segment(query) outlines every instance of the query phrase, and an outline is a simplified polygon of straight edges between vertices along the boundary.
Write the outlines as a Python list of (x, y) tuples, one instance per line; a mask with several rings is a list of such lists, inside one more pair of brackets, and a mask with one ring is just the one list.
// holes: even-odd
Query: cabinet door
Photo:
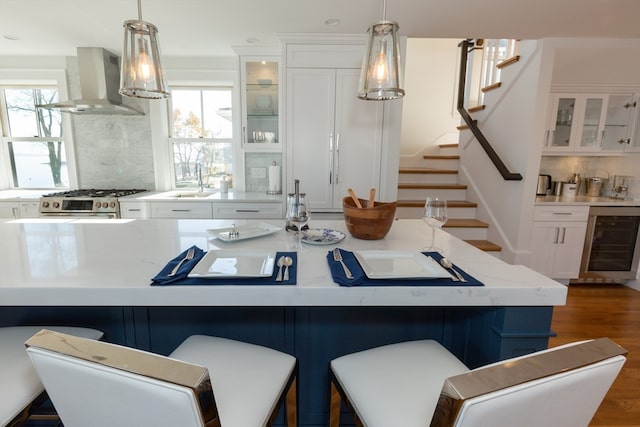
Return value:
[(636, 105), (632, 94), (623, 94), (621, 95), (610, 95), (607, 105), (607, 109), (601, 146), (602, 150), (611, 151), (623, 151), (630, 145), (632, 133), (632, 122), (634, 114), (636, 110)]
[(246, 151), (279, 151), (281, 146), (280, 142), (279, 127), (279, 62), (277, 58), (271, 57), (243, 57), (241, 62), (242, 82), (243, 144)]
[(550, 112), (546, 149), (553, 150), (568, 150), (570, 146), (570, 142), (573, 126), (573, 120), (575, 113), (576, 97), (569, 94), (557, 94), (552, 97)]
[(548, 277), (553, 277), (553, 272), (556, 243), (558, 238), (559, 230), (555, 222), (534, 222), (532, 230), (531, 249), (531, 255), (529, 267)]
[(39, 209), (40, 203), (37, 201), (30, 201), (28, 202), (19, 202), (20, 208), (20, 218), (39, 218)]
[(581, 116), (579, 117), (581, 127), (578, 129), (579, 133), (576, 137), (576, 141), (579, 141), (577, 147), (580, 150), (589, 150), (598, 149), (601, 145), (601, 140), (604, 126), (606, 111), (606, 95), (585, 95), (583, 102), (583, 106), (580, 110)]
[(333, 147), (335, 142), (334, 127), (335, 87), (335, 69), (288, 69), (287, 74), (287, 144), (290, 155), (288, 159), (292, 173), (288, 175), (289, 180), (287, 184), (288, 192), (293, 192), (293, 183), (295, 179), (300, 179), (300, 191), (308, 194), (312, 209), (331, 209), (333, 205), (334, 162)]
[(336, 71), (336, 110), (334, 171), (334, 208), (342, 208), (342, 198), (347, 195), (347, 188), (352, 188), (356, 194), (363, 198), (367, 198), (371, 187), (380, 190), (381, 168), (381, 150), (383, 113), (384, 103), (360, 100), (356, 95), (360, 72), (356, 69), (342, 69)]
[(582, 252), (586, 231), (586, 222), (582, 221), (574, 222), (534, 222), (532, 230), (531, 253), (530, 267), (535, 270), (549, 277), (557, 279), (572, 279), (578, 277)]
[(0, 202), (0, 218), (19, 218), (19, 207), (17, 203), (13, 202)]
[(561, 279), (570, 279), (577, 278), (579, 274), (580, 265), (586, 232), (586, 222), (567, 222), (557, 224), (558, 230), (558, 240), (555, 253), (552, 278)]

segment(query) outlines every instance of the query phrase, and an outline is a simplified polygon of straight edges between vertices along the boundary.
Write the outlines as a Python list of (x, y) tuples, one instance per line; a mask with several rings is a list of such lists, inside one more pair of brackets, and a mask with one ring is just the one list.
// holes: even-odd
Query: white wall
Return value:
[(419, 155), (424, 151), (431, 149), (435, 150), (438, 143), (449, 142), (457, 142), (456, 126), (461, 123), (455, 107), (457, 75), (458, 47), (459, 39), (408, 39), (405, 70), (405, 84), (406, 94), (403, 100), (403, 109), (400, 156), (409, 158)]

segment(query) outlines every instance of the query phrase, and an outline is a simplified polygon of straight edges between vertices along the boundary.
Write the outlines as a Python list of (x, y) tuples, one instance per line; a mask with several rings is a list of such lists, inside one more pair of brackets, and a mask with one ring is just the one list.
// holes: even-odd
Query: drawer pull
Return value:
[(556, 215), (573, 215), (573, 213), (571, 212), (554, 212), (551, 214)]
[(142, 210), (138, 208), (133, 209), (135, 208), (131, 208), (126, 210), (129, 212), (139, 212)]
[(235, 212), (238, 213), (258, 213), (261, 211), (257, 209), (236, 209)]
[(172, 209), (172, 212), (191, 212), (191, 210), (189, 209)]

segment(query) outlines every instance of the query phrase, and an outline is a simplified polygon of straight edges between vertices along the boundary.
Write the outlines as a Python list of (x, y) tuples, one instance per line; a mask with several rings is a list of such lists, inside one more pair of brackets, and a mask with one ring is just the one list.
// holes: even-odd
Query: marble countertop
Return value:
[(573, 197), (559, 196), (536, 196), (536, 205), (560, 204), (573, 205), (600, 206), (640, 206), (640, 200), (624, 199), (620, 199), (608, 197), (592, 197), (581, 195)]
[[(214, 192), (207, 192), (208, 197), (175, 197), (175, 195), (185, 193), (197, 193), (197, 190), (183, 189), (185, 190), (177, 190), (153, 192), (146, 192), (118, 198), (122, 201), (129, 200), (137, 200), (154, 202), (161, 201), (174, 201), (178, 202), (182, 201), (225, 202), (281, 202), (285, 199), (283, 194), (275, 195), (270, 195), (263, 192), (239, 192), (229, 191), (228, 193)], [(0, 201), (12, 201), (39, 200), (42, 195), (55, 192), (55, 190), (4, 190), (0, 192)]]
[[(295, 234), (281, 230), (269, 236), (224, 243), (207, 233), (207, 229), (230, 226), (232, 222), (238, 225), (254, 221), (205, 220), (16, 219), (0, 222), (0, 268), (3, 273), (0, 279), (0, 305), (45, 306), (49, 305), (164, 306), (496, 306), (551, 306), (565, 304), (567, 290), (565, 286), (524, 266), (508, 264), (440, 230), (436, 234), (437, 243), (451, 261), (486, 285), (482, 287), (449, 286), (427, 287), (400, 286), (378, 287), (341, 287), (333, 283), (325, 255), (337, 245), (323, 246), (305, 245), (305, 250), (299, 252), (298, 278), (296, 286), (180, 286), (152, 287), (150, 281), (168, 262), (193, 244), (204, 250), (227, 249), (250, 249), (291, 250)], [(366, 242), (349, 236), (343, 221), (311, 221), (312, 228), (329, 228), (345, 232), (348, 236), (336, 246), (348, 250), (395, 250), (420, 251), (430, 240), (430, 232), (423, 220), (396, 220), (385, 239)], [(283, 221), (266, 221), (282, 228)]]

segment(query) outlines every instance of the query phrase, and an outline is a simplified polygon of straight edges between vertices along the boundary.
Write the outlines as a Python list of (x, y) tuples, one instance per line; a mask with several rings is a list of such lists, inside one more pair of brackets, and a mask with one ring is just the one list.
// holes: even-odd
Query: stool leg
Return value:
[(294, 376), (285, 397), (286, 421), (287, 427), (298, 427), (298, 418), (297, 420), (298, 412), (297, 402), (298, 398), (297, 377), (294, 373)]
[(330, 381), (330, 396), (329, 427), (339, 427), (340, 422), (341, 400), (341, 396), (332, 378)]

